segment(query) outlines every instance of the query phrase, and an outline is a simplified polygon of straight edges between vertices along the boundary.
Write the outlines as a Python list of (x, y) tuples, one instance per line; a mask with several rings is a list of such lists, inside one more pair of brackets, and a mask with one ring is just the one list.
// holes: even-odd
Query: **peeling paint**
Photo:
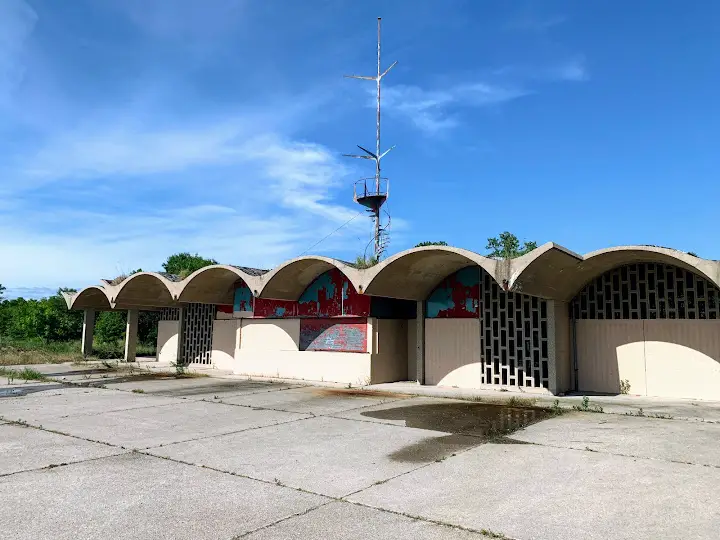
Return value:
[[(307, 288), (297, 302), (258, 298), (254, 299), (254, 309), (251, 316), (262, 318), (273, 318), (312, 317), (317, 318), (354, 316), (359, 317), (366, 317), (370, 316), (371, 297), (359, 294), (343, 273), (337, 269), (332, 269), (317, 277)], [(238, 296), (236, 289), (236, 304)], [(251, 292), (246, 287), (247, 293)]]
[(479, 318), (480, 286), (480, 268), (476, 266), (471, 266), (462, 269), (447, 277), (432, 291), (426, 302), (427, 318)]

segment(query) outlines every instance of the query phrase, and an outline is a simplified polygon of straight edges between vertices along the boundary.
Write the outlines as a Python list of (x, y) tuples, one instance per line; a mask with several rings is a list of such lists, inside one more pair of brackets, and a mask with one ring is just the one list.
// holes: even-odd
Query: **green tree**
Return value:
[(211, 265), (218, 264), (216, 260), (203, 258), (198, 254), (194, 255), (188, 252), (184, 252), (171, 255), (162, 266), (165, 272), (176, 275), (184, 278), (203, 267)]
[(98, 341), (102, 343), (115, 343), (124, 339), (127, 319), (127, 311), (104, 311), (99, 314), (96, 321), (94, 334)]
[(537, 248), (537, 243), (533, 241), (521, 244), (518, 238), (512, 233), (505, 231), (497, 237), (488, 238), (486, 249), (491, 251), (487, 255), (488, 257), (509, 259), (521, 256)]
[(359, 269), (366, 269), (378, 264), (379, 261), (377, 257), (373, 256), (358, 255), (354, 263), (354, 266)]
[(417, 243), (415, 247), (421, 247), (437, 245), (440, 246), (448, 246), (448, 243), (444, 241), (424, 241), (424, 242)]
[(3, 301), (4, 299), (3, 295), (6, 290), (6, 289), (1, 283), (0, 285), (0, 301)]

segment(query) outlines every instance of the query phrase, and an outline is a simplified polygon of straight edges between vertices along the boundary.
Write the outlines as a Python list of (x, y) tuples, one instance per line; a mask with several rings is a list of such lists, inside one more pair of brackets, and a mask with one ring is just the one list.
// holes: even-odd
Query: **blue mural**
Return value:
[(234, 297), (233, 312), (253, 312), (253, 296), (249, 287), (244, 283), (243, 283), (235, 289)]

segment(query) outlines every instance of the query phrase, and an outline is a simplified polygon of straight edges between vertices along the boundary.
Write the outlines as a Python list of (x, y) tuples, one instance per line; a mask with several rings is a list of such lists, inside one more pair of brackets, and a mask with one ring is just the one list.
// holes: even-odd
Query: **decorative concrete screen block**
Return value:
[(179, 321), (179, 308), (162, 308), (159, 313), (159, 321)]
[(427, 318), (479, 318), (480, 286), (480, 269), (476, 266), (471, 266), (460, 270), (444, 279), (433, 291), (427, 299), (426, 308)]
[(706, 280), (684, 269), (661, 263), (639, 263), (622, 266), (606, 273), (586, 285), (574, 300), (573, 307), (576, 319), (718, 319), (720, 291)]
[(505, 292), (488, 274), (484, 274), (483, 285), (482, 341), (483, 361), (483, 383), (527, 387), (538, 387), (549, 388), (548, 311), (547, 300), (519, 293)]
[(211, 304), (189, 303), (185, 311), (183, 351), (182, 358), (185, 363), (211, 364), (213, 326), (215, 315), (215, 305)]
[(300, 320), (300, 351), (327, 351), (367, 353), (367, 320), (363, 318), (348, 320), (306, 319)]

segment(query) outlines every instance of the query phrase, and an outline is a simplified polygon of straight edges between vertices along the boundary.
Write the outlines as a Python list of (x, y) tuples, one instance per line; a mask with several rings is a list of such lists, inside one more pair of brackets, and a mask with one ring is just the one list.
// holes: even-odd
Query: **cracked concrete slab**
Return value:
[(617, 456), (591, 452), (518, 444), (487, 444), (351, 496), (350, 500), (373, 506), (471, 528), (498, 531), (512, 538), (532, 539), (576, 540), (580, 538), (591, 540), (621, 539), (652, 540), (659, 538), (714, 538), (720, 527), (720, 511), (716, 502), (720, 496), (720, 469)]
[(596, 451), (670, 461), (708, 465), (720, 467), (720, 424), (695, 423), (673, 420), (600, 414), (572, 413), (530, 426), (510, 436), (512, 439), (544, 445), (578, 449), (583, 450), (587, 448)]
[(479, 439), (366, 422), (359, 422), (323, 417), (317, 417), (297, 422), (248, 432), (177, 444), (149, 450), (153, 454), (233, 472), (268, 481), (278, 481), (283, 484), (327, 495), (339, 497), (435, 461), (479, 443)]
[(131, 409), (114, 411), (92, 416), (78, 416), (48, 419), (43, 425), (51, 429), (92, 440), (104, 442), (118, 446), (141, 449), (199, 438), (224, 434), (306, 418), (306, 415), (265, 410), (253, 410), (248, 408), (197, 401), (181, 401), (181, 403), (141, 409)]
[(175, 403), (184, 405), (184, 401), (173, 398), (148, 396), (106, 389), (74, 387), (65, 387), (55, 385), (41, 391), (17, 397), (0, 398), (0, 416), (14, 420), (21, 420), (36, 424), (68, 416), (83, 416), (94, 415), (111, 411), (161, 406)]
[(0, 461), (0, 475), (4, 475), (29, 470), (109, 456), (123, 453), (123, 450), (106, 445), (84, 441), (78, 439), (48, 432), (38, 429), (12, 424), (0, 425), (0, 453), (3, 457)]
[(412, 540), (476, 540), (487, 539), (484, 535), (377, 510), (344, 502), (333, 502), (302, 515), (250, 534), (244, 538), (251, 540), (324, 540), (328, 539), (339, 540), (373, 539)]
[(75, 540), (79, 538), (168, 539), (231, 538), (315, 507), (327, 501), (323, 497), (135, 453), (39, 471), (29, 472), (0, 478), (0, 530), (14, 538), (51, 538), (59, 540)]
[(317, 415), (333, 414), (352, 409), (377, 405), (383, 403), (407, 399), (407, 396), (401, 396), (340, 389), (317, 387), (305, 387), (268, 393), (226, 398), (221, 398), (223, 402), (239, 405), (265, 408)]
[[(370, 407), (359, 410), (351, 410), (332, 414), (333, 417), (388, 424), (405, 427), (418, 427), (410, 424), (413, 422), (407, 418), (395, 418), (378, 414), (371, 414), (380, 411), (386, 411), (397, 408), (400, 404), (389, 402)], [(456, 404), (467, 404), (467, 401), (438, 398), (414, 397), (410, 397), (401, 403), (403, 407), (408, 407)]]
[(142, 389), (147, 395), (158, 395), (198, 400), (213, 400), (216, 396), (221, 399), (231, 396), (251, 395), (251, 394), (271, 392), (300, 387), (298, 385), (260, 381), (223, 379), (205, 377), (181, 379), (170, 378), (164, 379), (143, 379), (142, 377), (138, 377), (134, 380), (106, 384), (108, 388), (130, 391), (134, 389)]

